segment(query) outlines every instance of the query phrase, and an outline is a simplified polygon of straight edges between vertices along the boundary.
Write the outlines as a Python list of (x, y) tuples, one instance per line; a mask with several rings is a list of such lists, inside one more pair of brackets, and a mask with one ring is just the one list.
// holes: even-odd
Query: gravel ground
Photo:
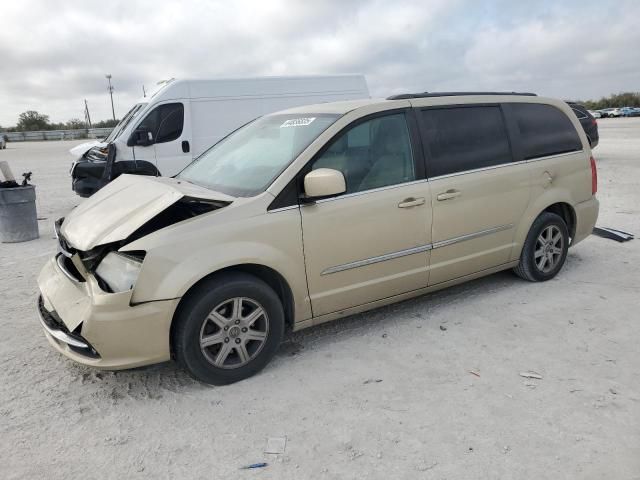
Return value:
[[(593, 236), (570, 251), (564, 271), (555, 279), (543, 284), (529, 284), (506, 272), (433, 294), (290, 335), (273, 362), (258, 376), (228, 387), (210, 387), (197, 383), (171, 363), (125, 372), (101, 372), (75, 364), (51, 350), (41, 331), (35, 311), (37, 272), (56, 248), (52, 233), (53, 221), (81, 201), (70, 189), (68, 148), (78, 142), (9, 143), (0, 158), (9, 160), (16, 174), (32, 169), (37, 186), (41, 239), (25, 244), (0, 244), (0, 458), (0, 479), (51, 478), (103, 478), (421, 479), (535, 478), (640, 479), (640, 321), (640, 240), (619, 244)], [(640, 119), (609, 119), (600, 121), (601, 144), (595, 151), (599, 169), (601, 210), (600, 224), (640, 234)], [(286, 452), (280, 456), (263, 454), (267, 437), (287, 437)], [(239, 466), (264, 460), (270, 464), (261, 470), (238, 470)], [(521, 378), (518, 373), (531, 370), (541, 373), (542, 380)]]

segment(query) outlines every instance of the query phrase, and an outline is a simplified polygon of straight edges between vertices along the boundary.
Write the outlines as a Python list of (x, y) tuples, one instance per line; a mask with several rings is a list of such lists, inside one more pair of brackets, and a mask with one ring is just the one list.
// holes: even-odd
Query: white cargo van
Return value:
[(73, 190), (82, 197), (89, 196), (122, 173), (149, 175), (174, 176), (194, 159), (232, 131), (262, 115), (293, 107), (334, 101), (370, 98), (364, 75), (329, 75), (324, 76), (270, 77), (200, 80), (170, 80), (162, 83), (155, 91), (139, 100), (104, 141), (86, 143), (69, 150), (75, 159), (71, 170)]

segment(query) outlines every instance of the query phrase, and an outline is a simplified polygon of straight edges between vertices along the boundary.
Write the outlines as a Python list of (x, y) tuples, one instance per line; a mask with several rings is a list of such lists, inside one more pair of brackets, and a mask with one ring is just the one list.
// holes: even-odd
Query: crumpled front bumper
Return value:
[(90, 274), (86, 280), (76, 278), (63, 269), (65, 262), (57, 262), (58, 255), (47, 262), (37, 279), (41, 294), (38, 310), (46, 337), (54, 348), (64, 355), (80, 363), (104, 369), (126, 369), (170, 360), (170, 324), (179, 299), (157, 301), (134, 305), (130, 304), (132, 292), (108, 293), (101, 290), (95, 278)]
[(80, 197), (88, 197), (104, 186), (106, 182), (104, 179), (107, 162), (90, 162), (83, 158), (74, 163), (70, 172), (72, 179), (72, 188)]

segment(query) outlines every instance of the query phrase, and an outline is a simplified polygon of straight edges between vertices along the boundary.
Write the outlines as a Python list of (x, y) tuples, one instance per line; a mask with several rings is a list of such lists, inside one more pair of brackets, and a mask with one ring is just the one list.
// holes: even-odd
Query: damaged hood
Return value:
[(234, 198), (184, 181), (171, 178), (130, 175), (122, 175), (94, 194), (70, 212), (62, 223), (60, 231), (68, 243), (77, 250), (86, 251), (100, 245), (124, 240), (147, 222), (184, 197), (227, 203), (233, 202)]
[(70, 155), (76, 159), (81, 158), (84, 154), (92, 148), (96, 146), (106, 147), (107, 145), (106, 143), (96, 140), (94, 141), (87, 142), (77, 145), (69, 150)]

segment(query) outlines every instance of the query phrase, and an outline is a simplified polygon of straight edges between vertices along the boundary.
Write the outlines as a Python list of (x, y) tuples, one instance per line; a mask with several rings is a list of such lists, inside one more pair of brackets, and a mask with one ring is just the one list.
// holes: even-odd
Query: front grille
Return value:
[(55, 311), (49, 312), (44, 306), (44, 302), (42, 297), (40, 296), (38, 300), (38, 308), (42, 317), (44, 321), (49, 327), (53, 329), (60, 330), (68, 334), (70, 333), (67, 328), (59, 317)]
[(60, 253), (57, 258), (58, 265), (65, 275), (73, 281), (81, 283), (86, 281), (85, 279), (76, 267), (71, 258), (65, 256), (64, 254)]
[(76, 250), (70, 246), (62, 234), (60, 230), (62, 224), (64, 220), (64, 216), (55, 222), (54, 227), (56, 237), (58, 241), (58, 247), (60, 251), (64, 256), (68, 257), (72, 257)]
[(87, 348), (79, 347), (66, 343), (65, 344), (73, 351), (84, 356), (95, 359), (99, 359), (101, 357), (98, 353), (90, 344), (87, 340), (76, 332), (80, 330), (80, 327), (71, 333), (55, 311), (49, 312), (44, 306), (44, 302), (42, 296), (39, 296), (38, 301), (38, 309), (42, 320), (48, 330), (55, 331), (59, 331), (71, 338), (82, 342), (87, 345)]

